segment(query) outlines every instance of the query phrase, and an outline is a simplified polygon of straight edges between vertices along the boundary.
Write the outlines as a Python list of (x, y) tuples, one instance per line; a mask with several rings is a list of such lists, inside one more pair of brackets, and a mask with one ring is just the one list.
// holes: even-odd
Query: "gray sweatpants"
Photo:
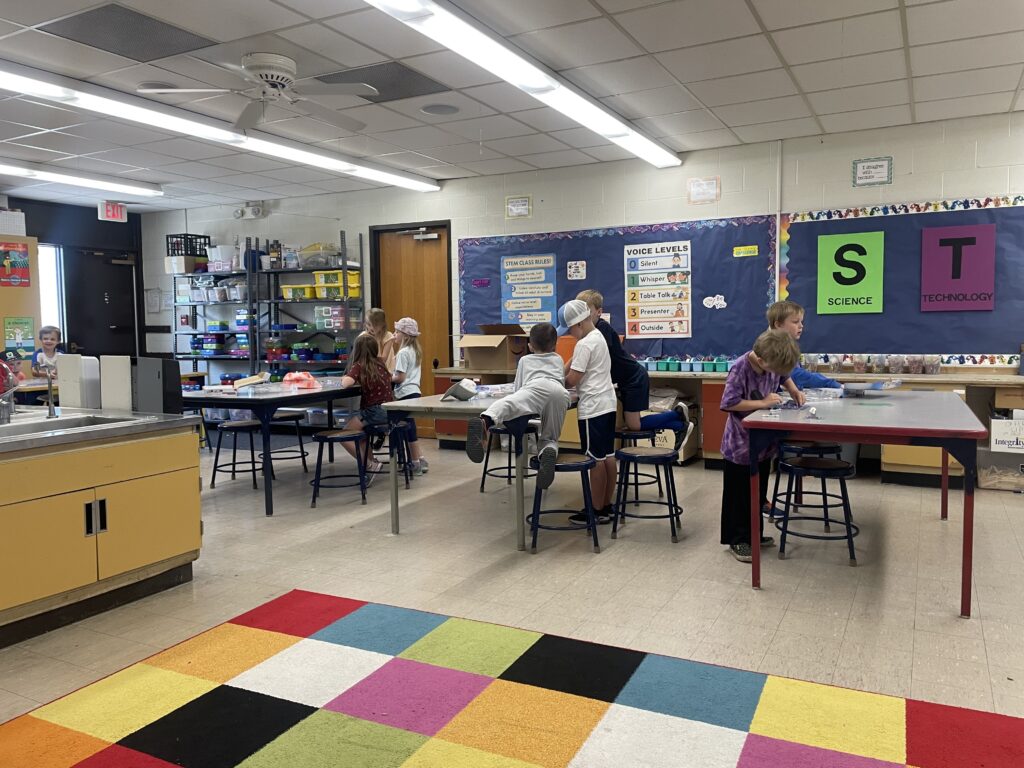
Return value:
[(538, 451), (552, 445), (557, 452), (559, 438), (567, 409), (570, 403), (569, 394), (563, 386), (553, 379), (538, 379), (528, 383), (517, 391), (500, 399), (483, 412), (500, 427), (505, 421), (532, 414), (539, 414), (541, 423), (538, 442)]

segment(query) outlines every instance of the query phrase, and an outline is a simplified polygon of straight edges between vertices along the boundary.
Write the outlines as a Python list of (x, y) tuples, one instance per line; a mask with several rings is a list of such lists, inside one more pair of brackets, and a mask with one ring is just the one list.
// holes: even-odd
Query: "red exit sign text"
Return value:
[(126, 205), (120, 203), (104, 201), (98, 204), (98, 219), (103, 221), (126, 222), (128, 214)]

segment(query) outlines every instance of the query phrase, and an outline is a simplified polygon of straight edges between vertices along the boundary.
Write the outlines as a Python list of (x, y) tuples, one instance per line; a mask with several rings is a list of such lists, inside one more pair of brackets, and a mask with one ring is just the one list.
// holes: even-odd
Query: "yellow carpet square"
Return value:
[(491, 753), (437, 739), (431, 739), (403, 764), (401, 768), (539, 768), (536, 764), (528, 763), (508, 757)]
[(117, 741), (217, 687), (215, 683), (143, 664), (137, 664), (56, 701), (35, 711), (33, 716), (112, 742)]
[(227, 623), (214, 628), (146, 660), (146, 664), (220, 683), (226, 682), (298, 642), (300, 637)]
[(841, 752), (845, 752), (890, 762), (906, 763), (906, 712), (904, 699), (900, 698), (769, 676), (765, 685), (750, 728), (751, 733)]
[(437, 734), (438, 738), (487, 752), (499, 754), (547, 768), (564, 768), (578, 751), (609, 707), (608, 703), (549, 690), (500, 680), (496, 680)]
[(36, 718), (31, 715), (26, 715), (0, 725), (0, 765), (4, 768), (68, 768), (109, 746), (108, 742)]

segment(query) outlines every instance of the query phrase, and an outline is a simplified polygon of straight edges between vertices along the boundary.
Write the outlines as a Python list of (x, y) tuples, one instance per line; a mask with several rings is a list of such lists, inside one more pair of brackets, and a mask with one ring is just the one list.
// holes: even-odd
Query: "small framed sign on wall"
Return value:
[(885, 185), (892, 184), (893, 164), (892, 156), (881, 157), (853, 160), (852, 165), (852, 187), (858, 187)]
[(532, 196), (507, 196), (505, 199), (506, 208), (505, 213), (505, 219), (530, 218), (532, 215)]

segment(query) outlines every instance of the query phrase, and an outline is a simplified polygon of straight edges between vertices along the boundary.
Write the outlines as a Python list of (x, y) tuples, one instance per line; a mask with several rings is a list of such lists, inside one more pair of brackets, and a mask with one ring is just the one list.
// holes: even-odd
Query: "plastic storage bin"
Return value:
[(662, 360), (658, 360), (656, 370), (659, 372), (666, 372), (668, 369), (668, 361)]
[(702, 372), (713, 372), (715, 369), (715, 361), (702, 361)]
[(281, 285), (282, 297), (287, 300), (306, 299), (314, 298), (314, 285)]
[(228, 300), (228, 292), (227, 288), (220, 286), (207, 288), (205, 289), (207, 302), (223, 302)]
[(331, 270), (327, 271), (313, 271), (315, 285), (328, 285), (341, 284), (343, 280), (344, 271), (340, 270)]
[(668, 372), (679, 372), (681, 369), (681, 365), (680, 361), (676, 360), (668, 360)]

